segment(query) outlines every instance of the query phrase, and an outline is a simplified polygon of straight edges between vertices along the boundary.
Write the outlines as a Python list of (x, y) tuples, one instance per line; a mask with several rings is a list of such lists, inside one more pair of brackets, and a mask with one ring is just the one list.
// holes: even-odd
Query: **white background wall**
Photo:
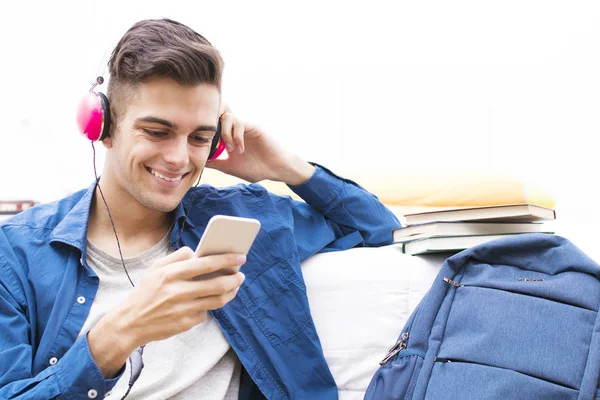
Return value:
[(565, 232), (579, 235), (583, 248), (596, 249), (595, 237), (582, 235), (580, 227), (600, 220), (595, 210), (600, 192), (597, 176), (596, 145), (600, 127), (600, 1), (521, 0), (495, 1), (302, 1), (86, 1), (72, 2), (39, 0), (0, 6), (3, 22), (0, 26), (0, 104), (0, 198), (32, 198), (42, 201), (52, 200), (88, 185), (93, 178), (90, 144), (77, 135), (74, 119), (75, 106), (99, 70), (103, 57), (130, 25), (140, 18), (167, 16), (182, 21), (206, 36), (221, 52), (225, 60), (224, 98), (239, 116), (260, 125), (307, 158), (338, 169), (433, 171), (491, 171), (538, 183), (556, 196), (558, 216), (568, 223)]

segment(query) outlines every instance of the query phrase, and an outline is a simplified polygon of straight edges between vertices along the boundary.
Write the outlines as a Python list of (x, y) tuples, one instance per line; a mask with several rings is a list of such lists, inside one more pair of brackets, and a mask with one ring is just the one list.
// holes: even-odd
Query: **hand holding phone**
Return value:
[[(199, 257), (231, 253), (235, 253), (247, 255), (260, 229), (260, 222), (255, 219), (220, 215), (216, 215), (211, 218), (201, 239), (195, 252), (195, 257)], [(227, 274), (233, 274), (238, 271), (223, 269), (215, 272), (197, 277), (196, 279), (208, 279), (217, 276)]]

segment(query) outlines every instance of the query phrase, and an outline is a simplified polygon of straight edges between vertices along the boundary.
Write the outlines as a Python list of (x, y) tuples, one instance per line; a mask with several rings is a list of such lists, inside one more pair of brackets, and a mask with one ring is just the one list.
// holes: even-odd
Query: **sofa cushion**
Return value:
[(362, 399), (372, 376), (390, 347), (395, 343), (406, 321), (429, 287), (447, 256), (443, 254), (415, 256), (403, 254), (399, 248), (392, 245), (378, 248), (356, 248), (344, 251), (318, 254), (303, 262), (302, 267), (312, 314), (321, 342), (325, 357), (338, 386), (340, 400)]

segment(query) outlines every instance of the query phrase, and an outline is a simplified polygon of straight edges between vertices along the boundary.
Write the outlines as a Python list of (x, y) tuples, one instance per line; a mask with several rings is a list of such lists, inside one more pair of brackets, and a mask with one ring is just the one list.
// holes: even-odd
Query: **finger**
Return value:
[(244, 136), (245, 126), (242, 122), (238, 121), (235, 121), (233, 125), (233, 132), (232, 130), (233, 136), (233, 140), (240, 153), (243, 153), (244, 149)]
[(220, 114), (220, 116), (226, 113), (231, 113), (231, 110), (227, 103), (222, 102), (220, 108), (219, 116)]
[(172, 253), (165, 257), (159, 259), (154, 262), (152, 266), (154, 268), (160, 268), (180, 261), (189, 260), (194, 257), (194, 252), (190, 247), (184, 246)]
[(231, 153), (235, 148), (235, 144), (232, 137), (232, 130), (234, 119), (232, 115), (228, 113), (223, 113), (220, 118), (221, 122), (221, 137), (226, 146), (228, 152)]
[[(171, 314), (171, 320), (169, 325), (173, 328), (178, 332), (184, 332), (189, 330), (195, 326), (201, 323), (206, 321), (207, 317), (207, 310), (198, 311), (197, 307), (189, 306), (182, 309), (179, 314)], [(178, 319), (177, 316), (181, 316)]]
[(203, 313), (209, 310), (214, 310), (222, 307), (235, 298), (239, 290), (237, 288), (220, 295), (199, 298), (173, 309), (172, 318), (179, 326), (179, 330), (186, 330), (203, 321)]
[(221, 308), (235, 298), (237, 294), (239, 289), (237, 288), (230, 291), (220, 295), (213, 296), (201, 298), (194, 301), (194, 302), (198, 310), (213, 310)]
[(233, 274), (218, 276), (210, 279), (198, 281), (186, 281), (177, 286), (178, 297), (182, 299), (196, 299), (204, 297), (217, 296), (239, 288), (245, 280), (245, 275), (241, 272), (237, 272)]
[(184, 260), (172, 265), (172, 268), (169, 268), (169, 272), (172, 274), (172, 278), (182, 280), (190, 280), (198, 276), (210, 273), (227, 268), (233, 269), (241, 267), (246, 261), (246, 255), (230, 253), (226, 254), (200, 257), (189, 260)]
[(222, 160), (219, 159), (215, 160), (208, 160), (205, 166), (209, 168), (218, 170), (226, 174), (230, 175), (232, 174), (230, 160), (228, 159), (224, 159)]

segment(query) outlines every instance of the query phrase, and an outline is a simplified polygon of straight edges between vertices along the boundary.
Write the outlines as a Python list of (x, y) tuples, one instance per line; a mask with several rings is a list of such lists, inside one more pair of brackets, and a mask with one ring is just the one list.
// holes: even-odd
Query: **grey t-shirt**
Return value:
[[(241, 367), (239, 359), (226, 340), (214, 318), (209, 313), (209, 318), (204, 322), (187, 331), (167, 339), (150, 343), (145, 346), (143, 356), (145, 367), (127, 398), (128, 400), (141, 399), (153, 400), (164, 399), (188, 399), (233, 400), (238, 398)], [(124, 270), (120, 259), (111, 256), (87, 241), (87, 263), (96, 273), (100, 280), (99, 288), (86, 321), (79, 335), (80, 337), (96, 325), (106, 312), (124, 300), (132, 289)], [(171, 253), (169, 242), (169, 233), (162, 240), (150, 249), (134, 257), (125, 259), (125, 264), (134, 284), (141, 281), (155, 260)], [(128, 362), (126, 370), (106, 399), (121, 399), (127, 389), (130, 373)]]

